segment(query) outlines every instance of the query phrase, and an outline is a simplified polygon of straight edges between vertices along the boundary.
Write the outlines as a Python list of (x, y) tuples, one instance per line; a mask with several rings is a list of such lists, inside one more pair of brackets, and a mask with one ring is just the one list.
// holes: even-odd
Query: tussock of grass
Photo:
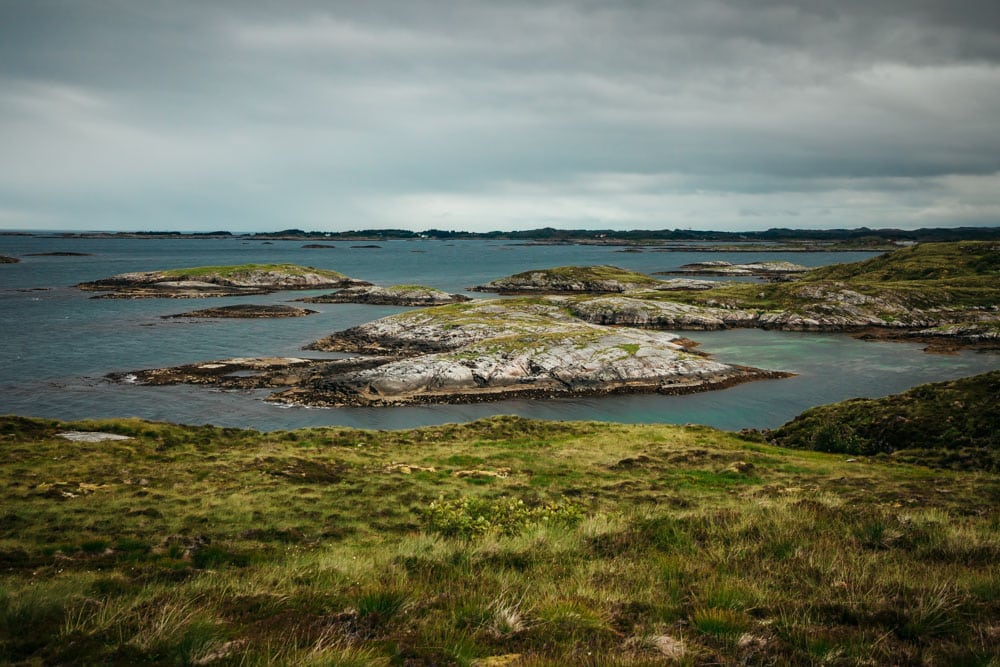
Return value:
[[(513, 664), (733, 664), (897, 663), (986, 664), (998, 652), (1000, 480), (986, 472), (945, 471), (876, 462), (847, 463), (844, 456), (783, 449), (705, 428), (530, 421), (512, 417), (394, 432), (318, 428), (272, 433), (119, 420), (64, 423), (0, 417), (0, 661), (49, 663), (306, 664), (472, 664), (493, 656)], [(61, 430), (97, 430), (130, 435), (132, 440), (80, 444), (55, 436)], [(454, 474), (467, 469), (509, 469), (507, 476), (484, 480)]]

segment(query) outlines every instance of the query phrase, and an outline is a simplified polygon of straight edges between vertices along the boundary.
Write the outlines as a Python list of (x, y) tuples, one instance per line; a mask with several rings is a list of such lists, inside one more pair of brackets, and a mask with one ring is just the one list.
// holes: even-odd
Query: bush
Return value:
[(573, 526), (579, 523), (583, 517), (582, 509), (577, 504), (564, 502), (533, 506), (526, 505), (522, 500), (510, 497), (503, 497), (498, 499), (468, 498), (433, 502), (421, 512), (426, 531), (449, 537), (460, 537), (467, 538), (492, 532), (504, 535), (515, 535), (530, 525), (543, 523)]

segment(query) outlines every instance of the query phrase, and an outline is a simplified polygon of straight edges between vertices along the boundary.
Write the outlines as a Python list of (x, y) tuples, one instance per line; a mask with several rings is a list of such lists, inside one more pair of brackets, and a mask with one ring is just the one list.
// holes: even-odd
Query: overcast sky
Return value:
[(996, 0), (707, 0), (591, 2), (409, 0), (238, 2), (166, 0), (0, 0), (0, 229), (339, 230), (379, 227), (485, 230), (538, 228), (727, 229), (1000, 225), (1000, 3)]

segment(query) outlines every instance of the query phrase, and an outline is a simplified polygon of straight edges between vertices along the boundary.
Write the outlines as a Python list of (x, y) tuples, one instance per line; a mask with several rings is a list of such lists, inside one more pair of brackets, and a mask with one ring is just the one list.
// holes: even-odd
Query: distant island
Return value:
[(80, 290), (101, 292), (96, 298), (200, 298), (205, 297), (258, 295), (283, 290), (338, 288), (369, 285), (366, 281), (354, 279), (335, 271), (287, 264), (245, 264), (226, 266), (209, 266), (127, 273), (75, 285)]
[[(58, 236), (68, 238), (220, 239), (231, 238), (266, 241), (279, 240), (377, 241), (396, 240), (481, 240), (518, 241), (536, 244), (578, 244), (624, 246), (657, 246), (650, 249), (666, 252), (693, 249), (686, 243), (699, 242), (707, 244), (696, 247), (700, 251), (755, 251), (760, 250), (794, 252), (808, 251), (885, 250), (909, 243), (1000, 239), (1000, 226), (988, 227), (924, 228), (916, 230), (859, 228), (851, 229), (806, 229), (776, 228), (760, 231), (706, 231), (686, 229), (638, 230), (592, 230), (543, 228), (528, 230), (478, 232), (432, 229), (417, 231), (401, 229), (366, 229), (334, 232), (324, 231), (308, 231), (292, 228), (279, 231), (238, 234), (227, 231), (193, 232), (162, 231), (114, 232), (69, 232)], [(686, 242), (679, 247), (675, 242)]]

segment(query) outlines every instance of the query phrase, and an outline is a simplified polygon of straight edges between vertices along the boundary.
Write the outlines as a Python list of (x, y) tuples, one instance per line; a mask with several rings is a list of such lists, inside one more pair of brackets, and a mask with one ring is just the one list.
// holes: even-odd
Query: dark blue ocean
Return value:
[[(187, 387), (149, 387), (115, 384), (103, 380), (107, 373), (242, 356), (323, 356), (301, 351), (302, 346), (329, 333), (403, 310), (399, 308), (346, 304), (312, 304), (321, 314), (300, 318), (270, 320), (164, 320), (161, 316), (212, 306), (239, 303), (280, 303), (316, 292), (286, 292), (266, 296), (188, 300), (157, 299), (141, 300), (95, 299), (72, 285), (128, 271), (250, 263), (293, 263), (334, 270), (379, 284), (420, 283), (454, 292), (519, 271), (562, 265), (610, 264), (649, 273), (711, 258), (739, 262), (777, 258), (811, 266), (864, 259), (872, 253), (774, 253), (620, 252), (621, 248), (594, 246), (528, 246), (499, 241), (378, 241), (378, 248), (351, 248), (371, 242), (334, 242), (334, 249), (304, 249), (305, 241), (263, 241), (239, 239), (98, 239), (0, 235), (0, 255), (19, 257), (20, 264), (0, 264), (0, 413), (68, 419), (132, 416), (192, 424), (206, 423), (271, 430), (321, 425), (390, 429), (469, 420), (498, 413), (559, 420), (589, 419), (628, 422), (703, 423), (726, 429), (778, 426), (808, 407), (853, 397), (878, 397), (930, 381), (950, 379), (1000, 368), (999, 354), (967, 351), (956, 355), (927, 355), (919, 344), (862, 342), (845, 335), (761, 331), (689, 332), (704, 350), (720, 360), (797, 373), (792, 378), (751, 383), (724, 390), (684, 396), (635, 395), (585, 399), (510, 401), (483, 404), (384, 408), (313, 409), (275, 406), (261, 400), (262, 395)], [(50, 252), (89, 253), (85, 256), (30, 256)]]

